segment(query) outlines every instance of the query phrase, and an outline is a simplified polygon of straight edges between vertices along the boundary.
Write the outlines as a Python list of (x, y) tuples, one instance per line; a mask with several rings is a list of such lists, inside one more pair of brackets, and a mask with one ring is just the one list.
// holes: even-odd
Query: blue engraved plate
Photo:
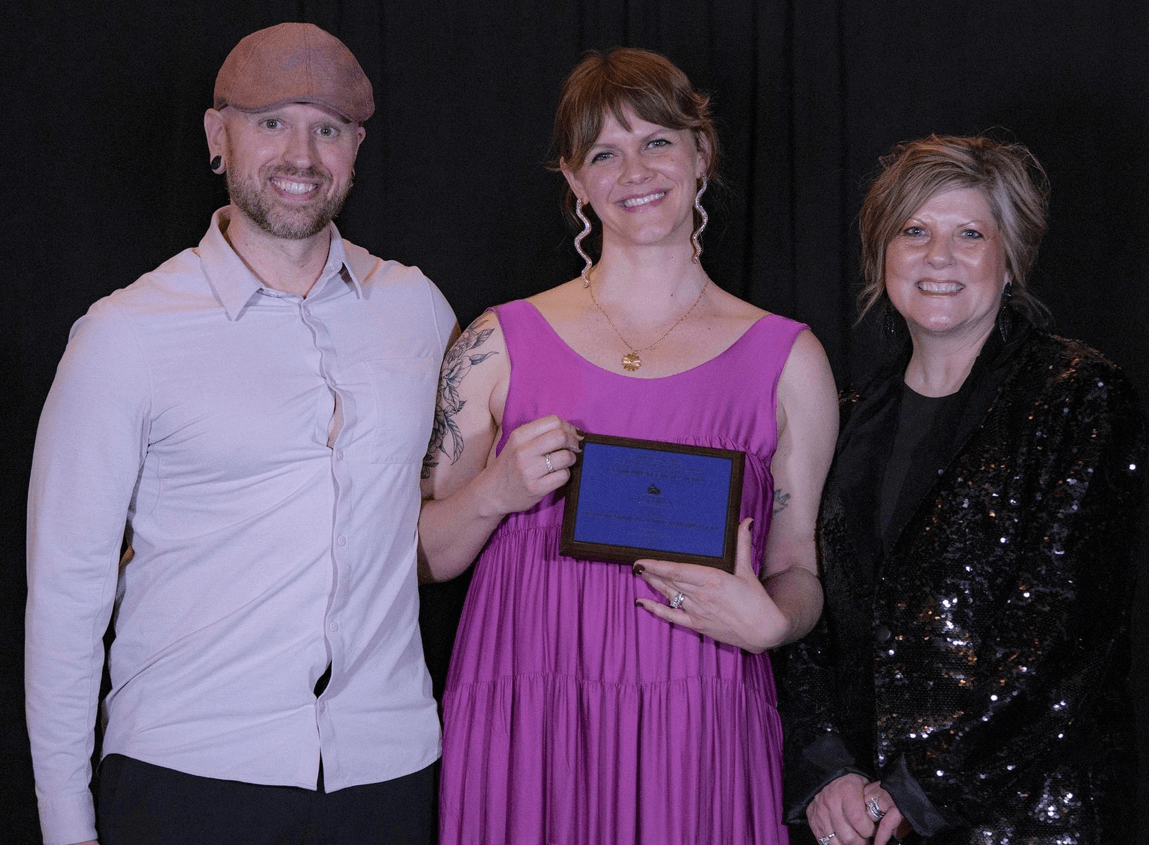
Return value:
[(567, 505), (570, 519), (564, 519), (564, 541), (572, 556), (626, 561), (653, 556), (732, 568), (733, 546), (741, 487), (742, 453), (622, 438), (586, 435)]

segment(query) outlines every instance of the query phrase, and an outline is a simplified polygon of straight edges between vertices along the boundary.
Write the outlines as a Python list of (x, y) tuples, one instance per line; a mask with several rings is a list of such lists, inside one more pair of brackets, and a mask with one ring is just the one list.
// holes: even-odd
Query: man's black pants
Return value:
[(194, 776), (114, 754), (104, 759), (99, 768), (98, 828), (100, 845), (429, 845), (434, 841), (436, 812), (435, 766), (391, 781), (348, 788), (330, 794), (321, 789), (314, 791), (295, 787), (259, 785)]

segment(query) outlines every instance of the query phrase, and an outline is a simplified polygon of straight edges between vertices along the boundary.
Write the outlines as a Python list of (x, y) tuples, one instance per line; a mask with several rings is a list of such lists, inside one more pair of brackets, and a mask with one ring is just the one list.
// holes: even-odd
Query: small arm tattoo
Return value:
[(777, 515), (778, 514), (787, 507), (791, 494), (779, 490), (775, 490), (774, 496), (773, 515)]
[(441, 369), (432, 433), (427, 453), (423, 460), (422, 478), (428, 479), (433, 468), (439, 465), (440, 455), (446, 455), (453, 464), (463, 453), (464, 441), (455, 419), (467, 402), (459, 394), (460, 383), (471, 368), (497, 353), (493, 351), (483, 352), (475, 351), (488, 340), (494, 329), (480, 327), (488, 321), (486, 313), (474, 321), (459, 337), (446, 354)]

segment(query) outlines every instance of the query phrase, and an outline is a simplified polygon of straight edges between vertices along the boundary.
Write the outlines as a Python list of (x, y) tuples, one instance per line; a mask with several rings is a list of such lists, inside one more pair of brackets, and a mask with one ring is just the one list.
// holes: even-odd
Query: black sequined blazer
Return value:
[(1118, 369), (1089, 347), (1021, 325), (1008, 345), (992, 334), (966, 382), (929, 438), (908, 509), (900, 506), (884, 538), (875, 526), (881, 477), (896, 426), (907, 353), (849, 405), (823, 501), (819, 539), (826, 603), (823, 618), (807, 638), (776, 655), (786, 742), (785, 782), (788, 822), (804, 824), (806, 803), (830, 780), (850, 771), (881, 780), (907, 818), (932, 843), (1105, 843), (1133, 841), (1134, 740), (1126, 682), (1129, 667), (1128, 612), (1133, 586), (1133, 555), (1146, 453), (1141, 413), (1131, 387)]

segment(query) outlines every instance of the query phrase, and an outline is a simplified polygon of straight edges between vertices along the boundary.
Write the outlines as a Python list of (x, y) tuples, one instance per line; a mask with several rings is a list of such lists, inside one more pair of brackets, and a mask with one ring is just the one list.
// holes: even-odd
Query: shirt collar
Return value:
[[(234, 250), (223, 234), (232, 213), (230, 206), (225, 206), (214, 213), (208, 230), (200, 242), (198, 250), (204, 273), (216, 296), (232, 321), (239, 319), (247, 304), (266, 287)], [(314, 296), (329, 285), (337, 278), (353, 289), (357, 297), (362, 298), (362, 286), (348, 259), (344, 242), (334, 224), (329, 222), (330, 246), (326, 263), (309, 296)]]

